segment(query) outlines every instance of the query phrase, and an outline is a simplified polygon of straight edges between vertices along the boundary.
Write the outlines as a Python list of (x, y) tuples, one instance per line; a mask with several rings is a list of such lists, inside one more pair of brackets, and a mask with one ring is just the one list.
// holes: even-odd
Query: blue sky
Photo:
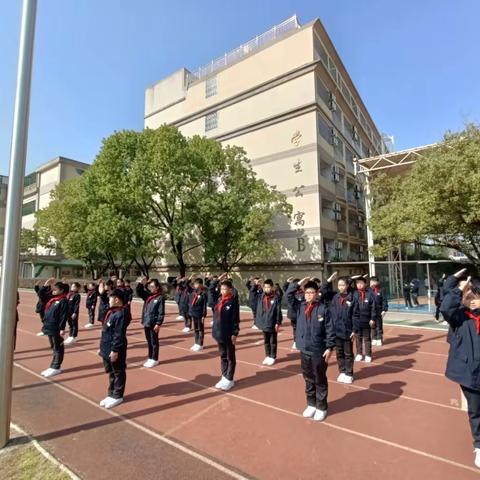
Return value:
[[(395, 136), (397, 150), (438, 141), (446, 129), (460, 129), (466, 121), (480, 121), (480, 63), (478, 59), (480, 4), (477, 0), (337, 0), (333, 1), (313, 0), (171, 1), (158, 0), (39, 0), (32, 95), (27, 171), (58, 155), (62, 155), (87, 162), (93, 161), (102, 138), (119, 129), (142, 129), (144, 88), (183, 66), (193, 69), (224, 53), (297, 12), (302, 25), (319, 16), (325, 26), (379, 129)], [(14, 98), (21, 0), (8, 0), (0, 5), (0, 174), (7, 174)]]

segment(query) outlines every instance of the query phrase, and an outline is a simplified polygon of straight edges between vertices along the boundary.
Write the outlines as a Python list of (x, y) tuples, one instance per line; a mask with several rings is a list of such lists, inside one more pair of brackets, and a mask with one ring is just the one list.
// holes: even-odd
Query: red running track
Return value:
[[(460, 388), (443, 376), (448, 348), (444, 332), (387, 326), (385, 347), (376, 347), (373, 364), (355, 363), (355, 383), (349, 386), (335, 382), (338, 372), (334, 358), (329, 365), (329, 417), (321, 424), (302, 418), (301, 413), (305, 406), (304, 383), (300, 373), (298, 353), (291, 351), (291, 328), (286, 324), (279, 337), (279, 359), (274, 367), (260, 366), (264, 356), (261, 333), (250, 329), (249, 315), (242, 313), (242, 329), (238, 340), (236, 387), (226, 394), (212, 388), (219, 376), (219, 361), (207, 318), (206, 346), (204, 352), (194, 353), (188, 350), (193, 343), (192, 335), (181, 333), (182, 324), (175, 321), (176, 310), (170, 305), (161, 334), (160, 365), (153, 369), (144, 369), (146, 346), (139, 320), (141, 303), (133, 304), (133, 321), (129, 329), (128, 369), (125, 402), (113, 411), (106, 411), (97, 405), (106, 395), (107, 380), (97, 353), (100, 328), (88, 330), (81, 328), (77, 345), (66, 348), (63, 373), (51, 381), (38, 376), (48, 366), (51, 356), (47, 338), (35, 336), (41, 323), (34, 312), (35, 294), (22, 291), (14, 376), (13, 420), (32, 434), (63, 462), (82, 478), (100, 480), (119, 476), (123, 479), (176, 478), (224, 479), (233, 478), (342, 480), (354, 476), (358, 478), (400, 480), (430, 477), (439, 480), (479, 478), (473, 463), (473, 450), (466, 413), (460, 410)], [(82, 299), (81, 327), (87, 318)]]

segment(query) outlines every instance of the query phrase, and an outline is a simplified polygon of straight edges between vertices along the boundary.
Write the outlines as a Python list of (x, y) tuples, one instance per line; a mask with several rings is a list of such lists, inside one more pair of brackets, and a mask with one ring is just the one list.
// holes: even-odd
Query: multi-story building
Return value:
[(356, 175), (355, 158), (363, 158), (382, 152), (382, 138), (327, 33), (319, 19), (300, 27), (296, 15), (194, 72), (183, 68), (147, 89), (145, 95), (145, 127), (156, 128), (163, 124), (176, 125), (185, 136), (198, 134), (217, 139), (224, 144), (238, 145), (245, 149), (255, 172), (268, 183), (286, 194), (293, 207), (292, 219), (278, 221), (271, 236), (280, 242), (281, 248), (275, 270), (315, 272), (322, 270), (326, 262), (351, 262), (351, 271), (355, 262), (365, 261), (367, 257), (364, 186), (363, 175)]
[[(64, 181), (80, 176), (91, 165), (60, 156), (40, 166), (33, 172), (25, 176), (22, 211), (22, 229), (33, 229), (35, 222), (35, 213), (49, 205), (51, 198), (51, 193), (57, 185)], [(20, 276), (24, 278), (39, 276), (51, 276), (70, 275), (79, 276), (83, 269), (81, 262), (65, 260), (61, 253), (54, 250), (47, 250), (39, 246), (30, 256), (21, 259)], [(5, 221), (6, 196), (8, 184), (8, 177), (0, 176), (0, 234), (1, 246), (3, 250), (3, 240)]]

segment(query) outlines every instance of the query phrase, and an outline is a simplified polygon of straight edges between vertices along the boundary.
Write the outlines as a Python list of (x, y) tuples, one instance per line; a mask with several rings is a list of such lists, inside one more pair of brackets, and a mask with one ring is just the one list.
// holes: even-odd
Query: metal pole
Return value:
[(0, 448), (4, 447), (9, 440), (10, 426), (13, 356), (13, 340), (15, 325), (18, 276), (19, 264), (18, 266), (21, 222), (21, 212), (23, 197), (23, 183), (25, 172), (31, 80), (37, 0), (23, 0), (17, 78), (17, 86), (15, 102), (9, 172), (9, 178), (2, 263), (2, 274), (0, 282)]
[(369, 273), (370, 277), (376, 275), (375, 270), (375, 259), (371, 249), (372, 249), (374, 245), (373, 234), (370, 228), (369, 224), (371, 216), (371, 201), (370, 194), (371, 196), (369, 178), (369, 173), (365, 171), (365, 187), (366, 191), (365, 206), (367, 226), (367, 239), (368, 253), (369, 269)]
[(427, 289), (428, 307), (428, 312), (431, 312), (431, 289), (430, 274), (430, 270), (429, 263), (427, 263)]

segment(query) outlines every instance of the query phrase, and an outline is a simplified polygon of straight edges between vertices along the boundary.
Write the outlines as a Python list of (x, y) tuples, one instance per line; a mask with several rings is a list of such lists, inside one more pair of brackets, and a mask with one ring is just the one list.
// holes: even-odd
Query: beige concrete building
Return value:
[(345, 262), (342, 269), (346, 274), (365, 267), (355, 263), (367, 261), (364, 177), (355, 173), (354, 158), (363, 158), (382, 152), (382, 138), (321, 22), (317, 19), (301, 27), (295, 16), (194, 72), (183, 68), (147, 89), (145, 95), (145, 128), (156, 128), (165, 123), (177, 126), (186, 137), (198, 134), (217, 139), (224, 144), (238, 145), (245, 149), (253, 167), (259, 176), (285, 194), (293, 207), (292, 219), (279, 219), (271, 235), (282, 244), (277, 261), (266, 271), (320, 273), (328, 262)]
[[(85, 163), (60, 156), (42, 165), (33, 172), (25, 176), (22, 215), (22, 228), (33, 229), (35, 222), (35, 213), (49, 205), (51, 198), (51, 193), (59, 183), (81, 176), (90, 165)], [(54, 250), (47, 250), (39, 246), (33, 258), (24, 258), (21, 264), (20, 276), (24, 278), (58, 276), (72, 276), (79, 277), (84, 274), (81, 262), (71, 261), (66, 261), (61, 253)]]

